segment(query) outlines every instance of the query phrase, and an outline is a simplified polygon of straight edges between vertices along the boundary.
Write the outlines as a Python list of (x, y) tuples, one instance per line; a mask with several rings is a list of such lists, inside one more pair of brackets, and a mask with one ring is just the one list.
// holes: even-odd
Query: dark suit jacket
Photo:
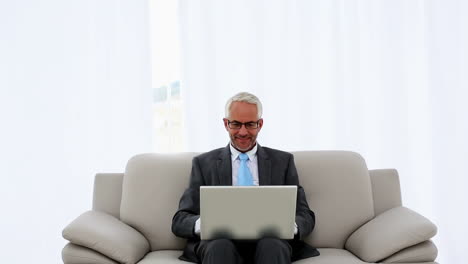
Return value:
[[(193, 262), (198, 262), (195, 251), (200, 241), (199, 237), (194, 233), (194, 226), (196, 221), (199, 217), (200, 211), (199, 191), (201, 186), (206, 185), (217, 185), (232, 186), (232, 164), (229, 144), (227, 147), (214, 150), (200, 155), (194, 158), (192, 162), (192, 168), (189, 187), (182, 196), (179, 204), (179, 208), (172, 220), (172, 231), (176, 236), (188, 239), (187, 244), (180, 259)], [(259, 185), (297, 185), (296, 222), (298, 229), (298, 233), (293, 240), (288, 241), (292, 247), (292, 261), (296, 260), (319, 255), (318, 250), (303, 242), (303, 238), (311, 233), (315, 224), (315, 215), (309, 208), (303, 188), (299, 185), (298, 176), (292, 154), (258, 145), (257, 154), (259, 181)]]

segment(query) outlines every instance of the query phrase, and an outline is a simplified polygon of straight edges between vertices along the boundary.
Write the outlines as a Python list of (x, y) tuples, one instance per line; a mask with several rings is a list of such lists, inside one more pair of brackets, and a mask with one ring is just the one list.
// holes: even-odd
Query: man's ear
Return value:
[(263, 118), (262, 118), (260, 119), (259, 119), (258, 123), (259, 129), (258, 127), (259, 131), (263, 126)]
[(226, 130), (229, 131), (228, 124), (228, 119), (227, 118), (223, 118), (224, 125)]

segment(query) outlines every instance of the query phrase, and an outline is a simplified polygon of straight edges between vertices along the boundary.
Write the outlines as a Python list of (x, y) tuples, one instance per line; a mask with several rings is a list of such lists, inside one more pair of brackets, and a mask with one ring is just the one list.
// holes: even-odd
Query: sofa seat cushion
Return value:
[(147, 254), (138, 264), (189, 264), (190, 262), (183, 261), (178, 259), (179, 256), (183, 254), (181, 250), (157, 250), (159, 251), (154, 251)]
[[(294, 264), (364, 264), (367, 262), (363, 262), (355, 256), (348, 251), (341, 249), (336, 249), (324, 248), (319, 250), (321, 255), (316, 257), (312, 257), (294, 262)], [(179, 250), (159, 250), (147, 254), (138, 264), (185, 264), (190, 263), (177, 259), (183, 252)]]
[(319, 248), (320, 255), (316, 257), (312, 257), (294, 262), (294, 264), (364, 264), (367, 263), (362, 261), (347, 250), (340, 249), (326, 248)]

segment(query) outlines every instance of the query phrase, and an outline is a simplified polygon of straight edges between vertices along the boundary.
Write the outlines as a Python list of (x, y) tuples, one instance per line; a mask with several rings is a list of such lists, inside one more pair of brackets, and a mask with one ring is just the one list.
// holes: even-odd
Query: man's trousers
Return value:
[(235, 241), (227, 239), (206, 240), (201, 241), (196, 251), (200, 263), (205, 264), (249, 264), (253, 263), (258, 264), (291, 264), (291, 259), (292, 249), (290, 245), (287, 241), (275, 238), (264, 238), (254, 241)]

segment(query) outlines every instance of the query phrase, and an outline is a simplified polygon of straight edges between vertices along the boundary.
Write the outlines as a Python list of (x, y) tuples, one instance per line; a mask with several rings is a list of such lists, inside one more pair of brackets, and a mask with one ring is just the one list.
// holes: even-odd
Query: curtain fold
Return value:
[(343, 149), (357, 151), (364, 156), (370, 168), (397, 168), (400, 173), (404, 204), (427, 216), (439, 226), (439, 234), (435, 239), (440, 251), (438, 260), (442, 263), (463, 263), (464, 241), (468, 230), (463, 223), (468, 221), (464, 191), (468, 184), (466, 162), (468, 143), (468, 103), (468, 48), (468, 4), (463, 1), (337, 1), (179, 1), (180, 9), (182, 60), (182, 84), (186, 106), (186, 119), (189, 151), (206, 151), (229, 143), (222, 124), (225, 100), (239, 91), (249, 91), (259, 96), (264, 105), (264, 127), (258, 138), (260, 144), (286, 150)]
[(0, 247), (2, 263), (61, 263), (61, 250), (66, 242), (61, 236), (62, 229), (81, 213), (91, 208), (94, 173), (100, 172), (123, 172), (127, 161), (132, 155), (152, 151), (152, 104), (149, 45), (147, 15), (147, 1), (93, 0), (76, 1), (46, 0), (42, 1), (1, 1), (0, 8), (0, 206), (2, 211), (0, 219)]

